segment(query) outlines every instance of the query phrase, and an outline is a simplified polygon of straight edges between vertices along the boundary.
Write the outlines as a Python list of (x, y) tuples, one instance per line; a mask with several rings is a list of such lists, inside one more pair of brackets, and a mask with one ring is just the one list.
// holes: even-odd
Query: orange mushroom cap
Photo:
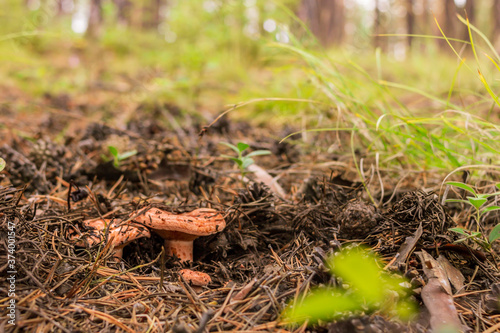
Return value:
[(183, 261), (193, 260), (193, 240), (200, 236), (207, 236), (222, 231), (226, 225), (224, 218), (221, 213), (214, 209), (204, 208), (197, 209), (190, 212), (180, 214), (176, 214), (156, 208), (151, 208), (142, 214), (134, 218), (136, 222), (138, 222), (150, 228), (165, 239), (165, 247), (167, 254), (176, 256)]
[(210, 282), (211, 284), (211, 279), (209, 275), (205, 273), (189, 270), (191, 269), (183, 269), (179, 271), (179, 274), (183, 276), (183, 277), (190, 285), (202, 287), (207, 286)]
[(83, 221), (83, 226), (91, 231), (86, 235), (80, 238), (77, 234), (69, 237), (73, 240), (78, 239), (75, 245), (82, 246), (93, 246), (104, 240), (107, 228), (109, 228), (108, 237), (107, 239), (111, 241), (114, 248), (114, 256), (118, 258), (122, 258), (123, 248), (129, 243), (136, 239), (144, 237), (150, 237), (150, 233), (148, 229), (140, 225), (132, 224), (129, 222), (121, 224), (121, 220), (113, 219), (115, 220), (107, 219), (94, 219), (90, 220)]

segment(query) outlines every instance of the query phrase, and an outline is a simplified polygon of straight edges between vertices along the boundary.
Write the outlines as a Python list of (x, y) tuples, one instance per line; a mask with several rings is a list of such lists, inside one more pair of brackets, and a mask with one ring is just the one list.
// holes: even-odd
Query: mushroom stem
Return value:
[(165, 243), (165, 252), (167, 256), (175, 256), (181, 260), (181, 262), (189, 261), (193, 261), (193, 240), (180, 240), (166, 239), (164, 243)]
[(119, 246), (114, 248), (114, 253), (113, 258), (114, 256), (114, 261), (119, 262), (120, 260), (123, 256), (123, 250), (124, 246)]
[(151, 208), (141, 214), (133, 217), (136, 222), (150, 228), (163, 238), (165, 239), (165, 251), (167, 255), (176, 256), (183, 262), (188, 261), (193, 261), (193, 240), (200, 236), (207, 236), (221, 231), (225, 228), (226, 223), (222, 214), (216, 210), (207, 208), (200, 208), (186, 213), (176, 214), (156, 208)]

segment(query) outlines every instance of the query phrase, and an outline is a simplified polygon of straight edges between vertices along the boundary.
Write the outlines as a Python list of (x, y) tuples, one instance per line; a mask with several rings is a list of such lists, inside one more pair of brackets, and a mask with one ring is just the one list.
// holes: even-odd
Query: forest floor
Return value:
[[(99, 91), (93, 91), (92, 105), (65, 94), (48, 94), (34, 104), (21, 92), (6, 86), (2, 93), (3, 104), (0, 111), (0, 155), (8, 164), (0, 174), (0, 228), (2, 236), (1, 275), (6, 278), (10, 273), (6, 237), (13, 222), (15, 226), (15, 326), (8, 325), (8, 299), (3, 296), (11, 284), (2, 277), (2, 319), (0, 331), (75, 332), (206, 332), (259, 331), (370, 332), (425, 332), (430, 330), (432, 311), (422, 301), (423, 288), (431, 278), (425, 271), (435, 265), (424, 253), (438, 260), (451, 282), (451, 293), (460, 323), (476, 331), (494, 332), (500, 330), (498, 269), (494, 256), (473, 242), (454, 244), (459, 235), (448, 229), (457, 226), (470, 226), (470, 216), (458, 205), (451, 209), (441, 204), (440, 189), (442, 178), (430, 171), (411, 172), (397, 177), (383, 170), (365, 175), (368, 183), (383, 180), (383, 190), (370, 195), (383, 200), (378, 207), (371, 203), (350, 156), (336, 154), (335, 148), (318, 152), (317, 146), (349, 145), (349, 138), (334, 132), (314, 133), (314, 139), (304, 142), (298, 135), (280, 143), (282, 138), (299, 129), (291, 127), (280, 129), (270, 124), (259, 127), (242, 121), (232, 121), (230, 112), (217, 120), (184, 114), (173, 104), (140, 105), (128, 111), (126, 126), (106, 125), (103, 121), (107, 100), (99, 101)], [(333, 322), (321, 321), (314, 325), (284, 323), (282, 313), (290, 301), (318, 286), (343, 285), (328, 273), (325, 262), (333, 253), (352, 244), (364, 244), (382, 257), (385, 270), (409, 278), (408, 294), (418, 305), (419, 313), (411, 322), (402, 322), (379, 310), (360, 312)], [(90, 231), (81, 223), (93, 218), (126, 219), (132, 214), (148, 207), (158, 207), (177, 213), (207, 207), (219, 210), (225, 216), (227, 227), (219, 233), (194, 240), (194, 261), (184, 262), (161, 255), (163, 240), (156, 234), (132, 242), (125, 248), (122, 260), (116, 263), (105, 241), (86, 248), (68, 236), (77, 230), (83, 234)], [(263, 172), (248, 173), (243, 180), (235, 163), (220, 155), (234, 153), (220, 142), (250, 144), (249, 151), (268, 150), (271, 154), (253, 158)], [(178, 274), (182, 267), (209, 273), (212, 283), (198, 291)], [(137, 151), (114, 165), (110, 145), (120, 154)], [(167, 128), (158, 120), (158, 114), (182, 125)], [(484, 231), (494, 227), (491, 219), (485, 221)]]

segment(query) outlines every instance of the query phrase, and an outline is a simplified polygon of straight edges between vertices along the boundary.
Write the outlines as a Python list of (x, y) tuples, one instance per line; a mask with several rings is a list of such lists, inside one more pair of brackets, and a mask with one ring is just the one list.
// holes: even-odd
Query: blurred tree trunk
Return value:
[(130, 27), (134, 29), (140, 29), (140, 28), (142, 24), (143, 11), (143, 7), (142, 2), (140, 2), (132, 0), (131, 2), (130, 19)]
[(144, 5), (143, 20), (142, 24), (143, 28), (150, 29), (157, 29), (160, 23), (160, 9), (162, 4), (162, 0), (148, 0), (150, 1), (145, 1)]
[(431, 21), (431, 16), (430, 14), (432, 10), (431, 5), (429, 0), (422, 0), (423, 11), (422, 16), (422, 22), (423, 26), (421, 30), (421, 32), (427, 35), (431, 33), (432, 27), (432, 26), (436, 24), (430, 25), (434, 22)]
[(498, 51), (500, 48), (500, 0), (494, 0), (493, 3), (492, 13), (493, 29), (490, 39), (494, 44), (495, 47)]
[(374, 18), (373, 27), (373, 43), (375, 48), (380, 48), (384, 51), (387, 51), (388, 46), (387, 41), (388, 41), (387, 37), (378, 36), (383, 33), (382, 14), (379, 8), (379, 0), (375, 0)]
[(345, 15), (344, 0), (302, 0), (299, 9), (298, 15), (303, 21), (307, 23), (311, 31), (318, 39), (323, 46), (328, 47), (334, 45), (338, 45), (342, 42), (344, 35)]
[(103, 21), (102, 4), (102, 0), (90, 0), (90, 10), (88, 23), (88, 27), (86, 33), (88, 37), (93, 38), (97, 38), (100, 34), (101, 29)]
[(64, 14), (64, 10), (63, 1), (61, 0), (57, 2), (57, 14), (58, 16)]
[(130, 0), (115, 0), (113, 1), (116, 7), (117, 11), (117, 17), (118, 23), (122, 25), (129, 26), (131, 25), (131, 14), (132, 4)]
[[(421, 0), (422, 2), (423, 12), (422, 12), (418, 27), (419, 29), (418, 33), (426, 35), (434, 35), (435, 25), (434, 21), (431, 19), (432, 5), (429, 0)], [(422, 51), (426, 51), (428, 44), (432, 41), (428, 40), (421, 39), (421, 43), (420, 43)]]
[[(447, 38), (456, 38), (458, 37), (456, 33), (455, 22), (457, 21), (456, 14), (456, 5), (454, 0), (443, 0), (443, 19), (439, 22), (442, 29)], [(439, 42), (439, 47), (442, 49), (448, 49), (449, 47), (447, 42), (442, 38)], [(454, 47), (458, 45), (454, 43), (451, 44), (455, 44)]]
[(406, 0), (406, 17), (407, 35), (408, 33), (407, 39), (408, 47), (408, 51), (411, 51), (412, 41), (413, 37), (410, 35), (414, 34), (415, 16), (413, 9), (413, 0)]
[(377, 35), (380, 33), (380, 15), (379, 4), (379, 0), (375, 0), (374, 17), (373, 30), (374, 34), (373, 39), (374, 47), (376, 48), (380, 47), (380, 36)]

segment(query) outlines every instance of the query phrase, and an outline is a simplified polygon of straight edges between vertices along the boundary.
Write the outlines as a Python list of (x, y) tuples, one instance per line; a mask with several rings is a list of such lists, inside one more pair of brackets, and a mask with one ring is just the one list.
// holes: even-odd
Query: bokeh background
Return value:
[[(500, 46), (500, 1), (448, 0), (358, 0), (354, 1), (290, 0), (196, 0), (186, 1), (164, 0), (5, 0), (0, 3), (1, 20), (0, 33), (0, 98), (5, 114), (16, 114), (3, 119), (3, 128), (14, 128), (30, 134), (44, 127), (56, 128), (55, 136), (63, 137), (85, 122), (98, 121), (123, 129), (133, 119), (148, 114), (162, 125), (175, 129), (209, 123), (219, 114), (232, 106), (237, 106), (231, 117), (256, 124), (305, 130), (321, 128), (367, 128), (371, 135), (360, 131), (356, 139), (371, 152), (382, 152), (391, 155), (415, 150), (414, 162), (420, 163), (423, 153), (428, 164), (448, 167), (457, 167), (472, 160), (482, 163), (496, 154), (495, 142), (486, 144), (493, 150), (486, 153), (483, 161), (475, 160), (478, 145), (471, 143), (470, 132), (477, 129), (476, 138), (489, 131), (479, 122), (476, 129), (469, 127), (467, 117), (476, 116), (488, 122), (488, 128), (498, 120), (498, 50)], [(444, 152), (443, 159), (452, 164), (436, 162), (435, 153), (424, 155), (436, 147), (434, 136), (439, 143), (448, 142), (454, 159)], [(414, 133), (394, 133), (394, 120), (399, 119), (406, 127), (410, 118), (421, 127)], [(371, 145), (381, 130), (391, 137), (378, 148)], [(462, 132), (438, 119), (442, 111)], [(62, 117), (84, 120), (53, 126)], [(315, 140), (303, 134), (302, 140)], [(453, 146), (462, 140), (465, 145)]]

